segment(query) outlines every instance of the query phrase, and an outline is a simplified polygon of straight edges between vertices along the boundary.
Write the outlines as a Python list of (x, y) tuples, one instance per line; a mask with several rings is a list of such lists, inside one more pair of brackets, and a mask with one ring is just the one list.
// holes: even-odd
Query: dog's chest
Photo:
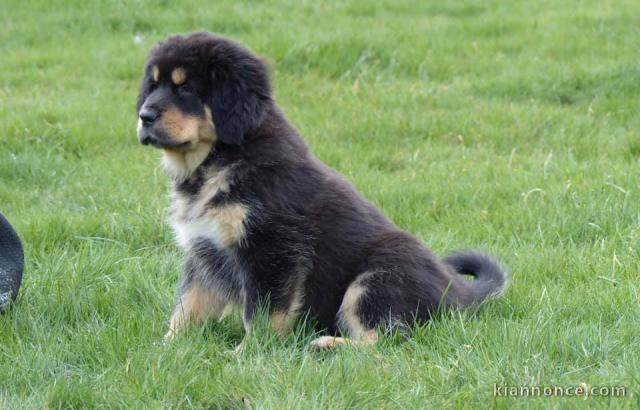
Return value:
[(213, 200), (217, 195), (229, 193), (230, 187), (227, 177), (227, 171), (222, 170), (205, 174), (204, 182), (195, 194), (187, 194), (175, 189), (172, 195), (170, 214), (170, 221), (175, 233), (178, 244), (185, 249), (189, 249), (192, 245), (203, 240), (208, 241), (218, 249), (229, 249), (241, 244), (246, 234), (246, 224), (249, 213), (248, 207), (242, 203), (225, 202), (221, 204), (215, 204)]

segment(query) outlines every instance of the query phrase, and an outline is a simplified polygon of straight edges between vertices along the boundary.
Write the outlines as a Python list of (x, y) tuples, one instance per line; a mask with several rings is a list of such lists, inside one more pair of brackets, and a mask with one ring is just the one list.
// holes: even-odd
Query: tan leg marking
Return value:
[(165, 336), (165, 340), (169, 341), (190, 322), (200, 324), (209, 318), (214, 316), (219, 317), (222, 313), (227, 303), (213, 292), (199, 284), (195, 284), (181, 296), (180, 300), (173, 313), (170, 322), (170, 328)]
[(238, 316), (241, 312), (241, 307), (232, 303), (229, 303), (225, 308), (220, 316), (219, 321), (222, 321), (226, 319), (231, 316), (238, 314)]
[(341, 306), (338, 312), (338, 320), (341, 326), (345, 328), (348, 332), (350, 337), (355, 339), (359, 339), (361, 334), (363, 334), (366, 330), (360, 320), (358, 313), (358, 305), (366, 290), (360, 283), (357, 278), (346, 290)]
[(296, 317), (295, 315), (288, 313), (290, 312), (279, 311), (271, 314), (270, 319), (270, 323), (272, 330), (282, 337), (285, 337), (291, 330), (295, 321)]
[(331, 348), (342, 345), (356, 345), (363, 346), (375, 344), (378, 339), (378, 335), (375, 329), (369, 329), (364, 326), (359, 317), (358, 306), (362, 297), (366, 292), (366, 288), (360, 283), (364, 275), (358, 278), (348, 287), (337, 315), (337, 319), (341, 327), (345, 329), (349, 334), (350, 338), (326, 336), (320, 337), (312, 341), (310, 346), (315, 349), (324, 349)]
[(304, 303), (304, 282), (305, 276), (300, 272), (296, 272), (296, 275), (292, 276), (284, 288), (291, 294), (291, 299), (286, 310), (276, 311), (271, 314), (270, 319), (271, 328), (282, 337), (285, 337), (291, 330), (300, 313), (300, 310)]

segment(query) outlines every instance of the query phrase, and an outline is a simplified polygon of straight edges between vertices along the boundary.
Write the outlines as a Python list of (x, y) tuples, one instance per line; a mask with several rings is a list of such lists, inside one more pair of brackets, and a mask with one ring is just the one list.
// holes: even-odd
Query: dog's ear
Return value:
[(263, 120), (267, 103), (271, 98), (270, 82), (267, 68), (264, 62), (239, 45), (226, 40), (216, 39), (210, 49), (209, 68), (211, 79), (210, 106), (218, 140), (224, 143), (237, 145), (241, 144), (247, 131), (257, 128)]

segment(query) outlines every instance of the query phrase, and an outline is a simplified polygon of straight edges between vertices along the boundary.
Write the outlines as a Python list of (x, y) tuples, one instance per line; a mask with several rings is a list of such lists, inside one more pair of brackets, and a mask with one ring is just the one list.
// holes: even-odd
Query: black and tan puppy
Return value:
[[(438, 307), (460, 308), (476, 305), (502, 290), (506, 279), (496, 263), (481, 253), (459, 253), (439, 261), (418, 239), (400, 230), (355, 190), (347, 180), (315, 158), (273, 100), (267, 67), (264, 62), (245, 48), (229, 40), (205, 32), (184, 36), (174, 36), (152, 48), (146, 65), (137, 107), (139, 116), (138, 136), (141, 143), (162, 149), (163, 163), (172, 181), (171, 219), (178, 241), (187, 254), (179, 297), (170, 322), (169, 339), (191, 321), (198, 323), (212, 317), (219, 317), (228, 304), (241, 306), (247, 333), (259, 303), (266, 302), (274, 330), (285, 334), (298, 316), (308, 313), (321, 330), (348, 335), (350, 339), (328, 336), (314, 340), (313, 347), (327, 347), (348, 342), (371, 343), (377, 339), (377, 326), (428, 320)], [(475, 281), (463, 281), (462, 274), (474, 275)]]

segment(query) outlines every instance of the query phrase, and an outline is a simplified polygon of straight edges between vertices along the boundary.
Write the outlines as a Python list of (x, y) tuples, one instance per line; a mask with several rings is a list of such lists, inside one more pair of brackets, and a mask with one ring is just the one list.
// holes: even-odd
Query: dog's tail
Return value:
[(461, 281), (466, 289), (463, 305), (476, 305), (481, 303), (488, 298), (500, 296), (505, 290), (508, 283), (508, 279), (507, 275), (500, 267), (497, 262), (487, 255), (483, 253), (475, 251), (466, 251), (462, 252), (457, 252), (443, 259), (445, 264), (451, 267), (459, 274), (471, 275), (476, 279), (472, 281)]

